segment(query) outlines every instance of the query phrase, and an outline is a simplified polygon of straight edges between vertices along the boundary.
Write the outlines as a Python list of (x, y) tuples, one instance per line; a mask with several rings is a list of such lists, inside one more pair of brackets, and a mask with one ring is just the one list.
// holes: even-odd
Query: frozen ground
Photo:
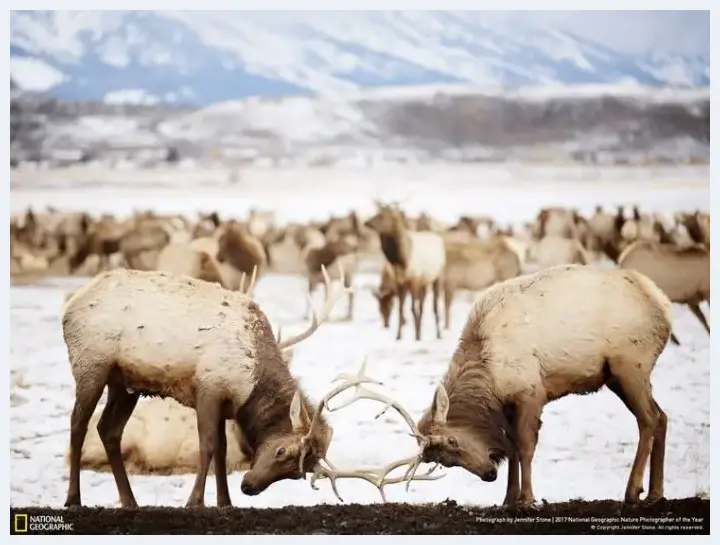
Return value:
[[(68, 476), (64, 458), (69, 438), (69, 419), (74, 393), (58, 315), (65, 293), (83, 280), (67, 279), (11, 288), (11, 367), (17, 383), (11, 408), (11, 505), (63, 505)], [(425, 319), (424, 340), (416, 343), (408, 337), (396, 343), (393, 332), (380, 327), (374, 298), (361, 286), (377, 282), (371, 275), (358, 278), (359, 294), (353, 323), (329, 322), (297, 349), (292, 369), (312, 399), (316, 400), (329, 388), (331, 379), (341, 372), (355, 371), (366, 355), (370, 374), (385, 382), (386, 391), (400, 400), (417, 420), (430, 402), (434, 387), (445, 370), (470, 303), (460, 298), (453, 311), (453, 327), (440, 342), (433, 338), (431, 320)], [(633, 418), (613, 394), (603, 391), (592, 396), (566, 398), (547, 406), (534, 468), (536, 496), (553, 502), (571, 499), (621, 499), (637, 443), (637, 428)], [(670, 418), (666, 460), (666, 496), (677, 499), (709, 491), (710, 371), (709, 338), (686, 309), (676, 308), (676, 332), (683, 346), (669, 346), (660, 358), (653, 380), (656, 397)], [(415, 451), (414, 441), (406, 434), (406, 426), (393, 414), (374, 422), (373, 417), (381, 407), (368, 400), (328, 416), (337, 431), (328, 456), (337, 466), (376, 466)], [(462, 503), (491, 504), (503, 501), (505, 469), (494, 484), (486, 484), (463, 470), (454, 468), (440, 481), (415, 483), (407, 494), (402, 486), (388, 486), (388, 501), (441, 501), (448, 497)], [(268, 276), (259, 281), (256, 298), (275, 324), (281, 324), (286, 332), (304, 327), (303, 283), (299, 277)], [(230, 475), (231, 491), (235, 505), (257, 507), (296, 504), (337, 503), (326, 480), (319, 483), (319, 491), (311, 490), (307, 481), (286, 481), (275, 484), (259, 496), (251, 498), (240, 494), (241, 472)], [(130, 476), (139, 503), (183, 506), (192, 487), (193, 475), (169, 477)], [(84, 471), (81, 477), (84, 504), (114, 506), (118, 495), (111, 474)], [(364, 503), (379, 501), (379, 492), (367, 482), (347, 480), (338, 486), (345, 501)], [(208, 479), (208, 501), (214, 505), (215, 486), (213, 477)], [(345, 310), (341, 301), (334, 315), (341, 316)]]
[[(465, 211), (490, 213), (500, 221), (529, 220), (545, 203), (566, 203), (590, 211), (596, 203), (638, 205), (648, 210), (708, 209), (710, 200), (707, 171), (666, 171), (657, 176), (636, 171), (601, 172), (585, 184), (576, 178), (588, 174), (517, 169), (514, 174), (495, 169), (487, 182), (480, 168), (474, 174), (477, 184), (468, 184), (473, 171), (457, 170), (439, 176), (437, 170), (410, 169), (385, 172), (376, 179), (366, 172), (345, 172), (337, 178), (348, 183), (331, 186), (332, 172), (297, 174), (293, 190), (279, 182), (291, 180), (286, 173), (251, 176), (247, 186), (212, 190), (188, 187), (173, 192), (136, 186), (125, 191), (110, 187), (96, 189), (12, 190), (11, 208), (18, 211), (29, 205), (79, 209), (128, 211), (135, 207), (183, 211), (213, 209), (240, 214), (250, 206), (275, 208), (280, 220), (301, 219), (354, 206), (367, 209), (373, 196), (405, 194), (405, 185), (415, 186), (409, 205), (452, 220)], [(11, 405), (11, 505), (63, 505), (68, 474), (64, 461), (74, 391), (58, 317), (64, 296), (82, 279), (49, 279), (37, 285), (11, 287), (11, 366), (15, 398)], [(363, 285), (377, 285), (378, 278), (368, 274), (357, 279), (356, 317), (352, 323), (330, 322), (297, 348), (292, 369), (312, 399), (318, 400), (338, 373), (356, 370), (366, 355), (370, 374), (386, 382), (385, 390), (402, 401), (417, 419), (430, 402), (435, 385), (444, 372), (471, 303), (459, 297), (453, 310), (453, 328), (439, 342), (433, 338), (430, 315), (426, 312), (425, 341), (413, 342), (409, 325), (405, 340), (396, 343), (393, 332), (381, 328), (375, 302)], [(637, 443), (636, 421), (613, 394), (603, 391), (592, 396), (564, 398), (547, 406), (534, 466), (535, 496), (551, 501), (574, 499), (621, 499)], [(675, 328), (683, 346), (668, 346), (659, 361), (653, 379), (656, 397), (670, 418), (665, 469), (666, 495), (675, 499), (709, 491), (710, 437), (710, 340), (696, 319), (685, 308), (675, 307)], [(329, 416), (336, 432), (328, 457), (339, 466), (379, 465), (415, 451), (414, 442), (394, 414), (374, 422), (379, 405), (366, 401)], [(506, 474), (503, 467), (496, 483), (488, 484), (455, 467), (441, 481), (416, 483), (407, 494), (403, 486), (387, 488), (389, 501), (439, 501), (449, 497), (463, 503), (491, 504), (503, 501)], [(305, 327), (303, 281), (298, 277), (270, 275), (260, 280), (255, 297), (271, 319), (287, 332)], [(313, 492), (306, 481), (278, 482), (258, 497), (249, 498), (240, 493), (241, 472), (229, 476), (234, 505), (259, 507), (337, 502), (325, 480)], [(192, 486), (192, 475), (177, 477), (130, 477), (139, 503), (183, 506)], [(112, 475), (86, 472), (81, 476), (83, 500), (88, 505), (115, 506), (117, 495)], [(379, 492), (366, 482), (340, 482), (340, 491), (346, 501), (364, 503), (379, 501)], [(214, 478), (208, 479), (208, 504), (214, 504)], [(344, 313), (343, 301), (336, 307), (336, 316)], [(308, 197), (309, 180), (314, 193)]]

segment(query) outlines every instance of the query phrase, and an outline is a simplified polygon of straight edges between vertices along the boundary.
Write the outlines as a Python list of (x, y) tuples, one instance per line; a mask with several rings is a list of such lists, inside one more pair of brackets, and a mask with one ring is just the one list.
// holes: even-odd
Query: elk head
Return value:
[(372, 293), (378, 303), (380, 313), (384, 329), (390, 328), (390, 320), (394, 304), (395, 296), (395, 292), (392, 290), (384, 288), (382, 289), (372, 288)]
[(447, 417), (450, 406), (449, 397), (443, 385), (439, 385), (436, 389), (430, 410), (419, 426), (421, 436), (418, 440), (421, 450), (418, 456), (424, 462), (437, 463), (445, 467), (462, 467), (488, 483), (497, 479), (497, 468), (513, 449), (513, 445), (505, 430), (508, 425), (502, 412), (490, 419), (487, 426), (471, 427), (460, 424), (456, 425), (449, 423)]

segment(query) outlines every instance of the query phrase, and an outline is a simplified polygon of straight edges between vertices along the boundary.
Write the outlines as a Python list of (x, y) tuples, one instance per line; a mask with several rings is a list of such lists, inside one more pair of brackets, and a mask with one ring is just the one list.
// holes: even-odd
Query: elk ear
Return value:
[(289, 413), (293, 430), (298, 431), (304, 429), (305, 421), (302, 400), (299, 390), (296, 390), (291, 402)]
[(432, 405), (432, 419), (435, 424), (444, 424), (446, 423), (449, 406), (449, 399), (446, 390), (442, 384), (437, 386)]

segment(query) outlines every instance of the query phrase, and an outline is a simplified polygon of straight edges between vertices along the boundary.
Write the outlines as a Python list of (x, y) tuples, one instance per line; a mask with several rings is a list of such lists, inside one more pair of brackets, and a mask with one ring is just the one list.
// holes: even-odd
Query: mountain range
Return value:
[(498, 88), (546, 84), (626, 83), (649, 86), (709, 86), (709, 56), (665, 49), (636, 53), (617, 50), (551, 24), (534, 25), (498, 18), (490, 12), (309, 12), (271, 16), (264, 12), (100, 11), (12, 11), (11, 16), (11, 79), (21, 90), (42, 92), (59, 99), (104, 101), (108, 103), (175, 103), (200, 106), (252, 96), (275, 97), (290, 95), (340, 95), (371, 88), (459, 84)]

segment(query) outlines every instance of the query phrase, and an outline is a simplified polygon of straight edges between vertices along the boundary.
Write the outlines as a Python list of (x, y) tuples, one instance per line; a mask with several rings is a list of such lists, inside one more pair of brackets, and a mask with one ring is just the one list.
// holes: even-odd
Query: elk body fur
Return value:
[(535, 249), (535, 258), (537, 263), (540, 268), (547, 268), (565, 264), (577, 264), (584, 265), (589, 263), (589, 258), (581, 243), (576, 239), (572, 238), (568, 238), (552, 235), (548, 235), (537, 241)]
[(215, 258), (203, 251), (199, 251), (192, 248), (187, 244), (183, 243), (171, 243), (164, 247), (161, 251), (158, 257), (157, 270), (169, 272), (178, 275), (185, 275), (209, 282), (214, 282), (228, 288), (224, 281), (220, 265)]
[(710, 304), (710, 254), (707, 248), (700, 244), (687, 247), (679, 247), (668, 244), (639, 240), (627, 246), (618, 258), (618, 267), (635, 270), (650, 278), (669, 298), (672, 302), (686, 305), (697, 318), (710, 335), (710, 327), (699, 305), (704, 301)]
[(434, 398), (417, 426), (417, 438), (421, 448), (415, 463), (434, 462), (448, 467), (459, 466), (487, 481), (495, 481), (499, 462), (508, 457), (509, 463), (506, 504), (534, 503), (531, 468), (544, 405), (570, 394), (588, 394), (605, 386), (615, 393), (635, 416), (639, 427), (639, 443), (625, 493), (626, 502), (638, 502), (648, 457), (650, 461), (649, 501), (663, 498), (663, 473), (667, 417), (651, 394), (650, 375), (670, 336), (670, 300), (651, 280), (636, 271), (568, 265), (551, 268), (496, 284), (479, 296), (469, 316), (442, 383), (437, 387)]
[(480, 291), (496, 283), (518, 276), (521, 271), (521, 263), (518, 255), (503, 238), (496, 238), (485, 241), (476, 241), (468, 243), (446, 243), (446, 264), (443, 276), (444, 310), (445, 316), (445, 330), (450, 328), (450, 314), (454, 293), (459, 290)]
[(415, 338), (420, 341), (423, 310), (428, 288), (432, 286), (433, 298), (433, 310), (435, 318), (437, 339), (441, 337), (439, 309), (439, 298), (441, 290), (442, 276), (446, 262), (444, 239), (439, 234), (428, 231), (408, 231), (406, 218), (400, 210), (383, 206), (378, 213), (366, 222), (366, 226), (374, 230), (379, 234), (382, 251), (386, 259), (394, 267), (397, 289), (399, 316), (396, 339), (400, 341), (405, 320), (404, 315), (404, 304), (408, 291), (411, 296), (411, 303), (415, 327)]
[(107, 401), (97, 428), (108, 457), (123, 507), (137, 506), (122, 459), (121, 446), (122, 433), (141, 395), (167, 397), (195, 410), (199, 437), (199, 469), (187, 505), (204, 505), (205, 482), (210, 462), (214, 457), (219, 505), (230, 505), (226, 466), (226, 420), (234, 419), (242, 433), (241, 449), (251, 461), (251, 470), (245, 474), (241, 488), (244, 494), (256, 495), (277, 480), (303, 477), (305, 464), (312, 469), (324, 459), (333, 431), (321, 415), (322, 405), (312, 408), (288, 368), (283, 351), (310, 336), (323, 321), (338, 298), (328, 298), (321, 320), (314, 314), (312, 326), (303, 333), (281, 343), (274, 337), (266, 316), (255, 302), (242, 292), (230, 292), (216, 284), (163, 272), (148, 272), (119, 269), (97, 275), (68, 298), (63, 310), (63, 334), (76, 387), (76, 398), (71, 418), (69, 487), (65, 506), (80, 505), (80, 461), (88, 423), (107, 384)]

